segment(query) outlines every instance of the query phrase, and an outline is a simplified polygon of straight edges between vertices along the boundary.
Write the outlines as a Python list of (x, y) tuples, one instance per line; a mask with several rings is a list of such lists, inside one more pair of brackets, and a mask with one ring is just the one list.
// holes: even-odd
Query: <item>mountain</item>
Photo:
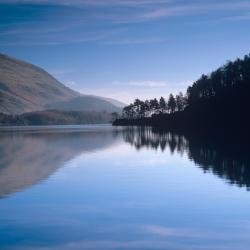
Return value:
[(69, 99), (69, 100), (50, 103), (44, 106), (47, 109), (59, 110), (64, 111), (73, 111), (71, 110), (78, 111), (82, 111), (86, 112), (90, 111), (95, 112), (121, 112), (121, 107), (115, 105), (109, 101), (105, 100), (105, 99), (93, 96), (83, 95), (77, 97)]
[(107, 101), (120, 108), (124, 108), (126, 104), (124, 103), (111, 98), (99, 97), (100, 98)]
[(6, 55), (0, 54), (0, 112), (7, 114), (21, 114), (27, 112), (40, 111), (48, 109), (58, 109), (64, 111), (104, 112), (102, 111), (111, 112), (120, 112), (123, 104), (115, 100), (96, 96), (84, 95), (65, 86), (44, 70), (32, 64), (22, 61)]

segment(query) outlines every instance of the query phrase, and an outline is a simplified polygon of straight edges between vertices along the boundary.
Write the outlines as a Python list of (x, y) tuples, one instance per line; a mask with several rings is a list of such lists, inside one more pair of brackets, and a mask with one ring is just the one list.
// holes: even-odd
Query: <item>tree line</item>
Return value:
[(169, 113), (173, 113), (179, 111), (183, 111), (185, 108), (187, 104), (187, 98), (182, 92), (178, 92), (180, 93), (176, 95), (170, 94), (167, 100), (163, 97), (162, 96), (159, 100), (155, 98), (150, 100), (147, 100), (143, 101), (139, 99), (135, 99), (135, 101), (129, 105), (125, 107), (124, 107), (122, 116), (126, 118), (136, 118), (149, 117), (153, 115), (151, 114)]
[(209, 99), (217, 95), (224, 93), (228, 90), (232, 90), (234, 88), (238, 88), (242, 86), (244, 87), (250, 83), (250, 54), (244, 57), (244, 59), (238, 59), (233, 62), (228, 60), (228, 63), (214, 71), (210, 74), (206, 75), (203, 74), (196, 82), (194, 82), (192, 86), (188, 87), (187, 92), (188, 100), (188, 104), (191, 105), (195, 103), (201, 99)]
[(176, 95), (170, 94), (166, 101), (162, 96), (158, 101), (156, 98), (144, 101), (137, 99), (132, 103), (123, 109), (123, 118), (137, 118), (150, 117), (154, 114), (158, 114), (162, 113), (167, 114), (183, 111), (188, 107), (199, 106), (199, 101), (204, 100), (208, 100), (220, 96), (222, 103), (226, 96), (230, 97), (230, 93), (237, 93), (239, 100), (235, 100), (235, 102), (242, 102), (241, 97), (240, 98), (242, 92), (250, 91), (250, 54), (241, 59), (238, 59), (233, 62), (229, 61), (221, 67), (207, 75), (204, 74), (188, 88), (185, 94), (181, 92)]

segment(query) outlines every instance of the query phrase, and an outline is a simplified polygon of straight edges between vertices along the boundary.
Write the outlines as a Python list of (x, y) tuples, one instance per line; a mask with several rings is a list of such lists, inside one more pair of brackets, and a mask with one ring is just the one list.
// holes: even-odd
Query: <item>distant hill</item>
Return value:
[(83, 95), (77, 97), (69, 99), (70, 100), (56, 102), (45, 105), (46, 109), (52, 109), (64, 111), (80, 111), (87, 112), (85, 111), (102, 112), (121, 112), (121, 107), (115, 105), (110, 101), (105, 100), (105, 99), (93, 96)]
[(44, 70), (36, 66), (26, 62), (15, 59), (6, 55), (0, 54), (0, 113), (9, 114), (21, 114), (27, 112), (40, 111), (48, 109), (58, 109), (63, 111), (104, 112), (102, 111), (111, 112), (120, 112), (123, 104), (115, 100), (102, 97), (84, 95), (65, 86)]

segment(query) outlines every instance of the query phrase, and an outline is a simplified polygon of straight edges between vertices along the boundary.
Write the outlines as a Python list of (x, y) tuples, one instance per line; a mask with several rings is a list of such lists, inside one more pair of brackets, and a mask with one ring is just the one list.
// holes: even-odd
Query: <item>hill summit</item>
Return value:
[(120, 112), (123, 104), (115, 100), (96, 96), (84, 95), (67, 87), (54, 78), (54, 77), (41, 68), (31, 64), (0, 53), (0, 113), (9, 114), (20, 114), (28, 112), (39, 111), (50, 109), (55, 109), (63, 111), (106, 112)]

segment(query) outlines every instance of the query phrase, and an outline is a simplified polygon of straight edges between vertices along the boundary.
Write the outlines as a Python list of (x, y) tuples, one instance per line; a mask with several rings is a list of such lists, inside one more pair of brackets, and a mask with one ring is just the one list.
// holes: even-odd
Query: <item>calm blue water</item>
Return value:
[(14, 130), (9, 129), (1, 130), (0, 137), (0, 249), (44, 250), (57, 249), (117, 250), (121, 249), (204, 250), (248, 250), (250, 245), (250, 194), (248, 190), (250, 183), (250, 168), (248, 152), (225, 149), (212, 144), (179, 135), (138, 128), (113, 128), (109, 126), (76, 126), (74, 127), (45, 127)]

